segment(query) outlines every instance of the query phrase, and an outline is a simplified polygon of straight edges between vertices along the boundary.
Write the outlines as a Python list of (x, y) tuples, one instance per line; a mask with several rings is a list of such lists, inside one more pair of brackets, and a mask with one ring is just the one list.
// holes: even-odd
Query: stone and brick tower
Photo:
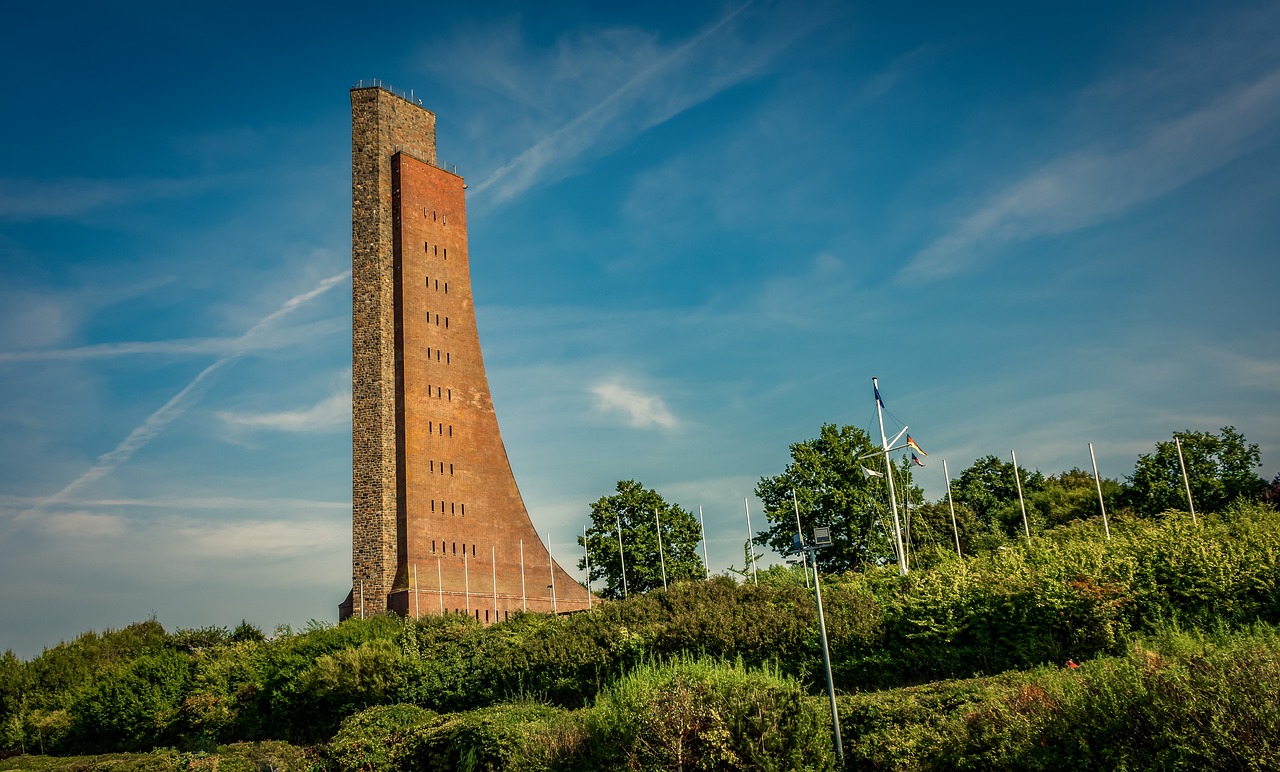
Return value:
[(498, 621), (519, 610), (565, 612), (588, 607), (588, 591), (556, 564), (535, 531), (518, 490), (499, 431), (480, 348), (470, 280), (464, 180), (437, 165), (434, 114), (380, 86), (352, 88), (353, 460), (353, 591), (340, 606), (340, 618), (371, 615), (390, 609), (402, 614), (469, 613), (482, 622)]

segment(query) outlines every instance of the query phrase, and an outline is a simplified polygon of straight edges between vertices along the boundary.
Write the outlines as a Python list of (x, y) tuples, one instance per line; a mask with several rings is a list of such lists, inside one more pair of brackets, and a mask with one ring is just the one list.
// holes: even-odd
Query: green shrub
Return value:
[(337, 772), (343, 770), (364, 770), (368, 772), (388, 772), (406, 768), (407, 758), (413, 753), (413, 746), (405, 742), (416, 730), (437, 725), (442, 721), (437, 713), (411, 705), (390, 705), (368, 708), (345, 719), (335, 736), (322, 751), (324, 766)]
[(438, 723), (413, 729), (405, 745), (411, 747), (404, 769), (457, 770), (463, 772), (547, 772), (581, 757), (584, 734), (579, 716), (571, 712), (535, 703), (497, 705), (449, 716)]
[(806, 770), (833, 769), (834, 758), (829, 721), (813, 700), (807, 699), (799, 683), (776, 673), (710, 661), (683, 659), (675, 662), (642, 666), (605, 691), (589, 716), (590, 768), (646, 770), (667, 769)]

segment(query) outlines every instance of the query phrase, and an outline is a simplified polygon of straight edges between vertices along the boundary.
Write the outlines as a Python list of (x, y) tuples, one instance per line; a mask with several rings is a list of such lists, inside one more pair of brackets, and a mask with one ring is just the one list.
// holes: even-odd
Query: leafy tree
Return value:
[[(1013, 464), (991, 454), (977, 460), (960, 474), (952, 484), (952, 492), (955, 502), (969, 508), (982, 526), (1003, 537), (1016, 537), (1024, 532), (1021, 507), (1018, 496), (1018, 481), (1015, 477)], [(1034, 496), (1045, 489), (1045, 481), (1041, 472), (1030, 472), (1019, 465), (1018, 474), (1027, 508), (1029, 525), (1034, 519), (1038, 524), (1043, 519), (1034, 505)]]
[[(1218, 512), (1237, 497), (1256, 499), (1264, 492), (1267, 483), (1253, 471), (1262, 464), (1257, 443), (1249, 443), (1233, 426), (1226, 426), (1217, 434), (1190, 431), (1178, 433), (1195, 506), (1199, 510)], [(1172, 509), (1187, 508), (1186, 494), (1175, 441), (1157, 442), (1156, 451), (1139, 457), (1131, 478), (1131, 503), (1137, 511), (1147, 514), (1155, 514)]]
[[(621, 527), (626, 576), (626, 591), (638, 593), (663, 586), (662, 570), (656, 521), (661, 523), (661, 547), (668, 582), (705, 578), (705, 568), (697, 547), (702, 535), (698, 519), (690, 512), (675, 504), (667, 502), (654, 491), (633, 480), (617, 482), (616, 494), (600, 498), (590, 506), (592, 523), (587, 532), (586, 547), (590, 560), (591, 581), (604, 580), (605, 585), (601, 593), (604, 597), (619, 598), (624, 596), (623, 568), (618, 546), (618, 528)], [(585, 568), (585, 560), (579, 560), (579, 568)]]
[[(756, 542), (782, 553), (790, 549), (796, 529), (796, 514), (791, 495), (794, 489), (802, 527), (807, 539), (815, 526), (831, 527), (832, 546), (818, 551), (819, 568), (825, 573), (852, 570), (896, 561), (892, 539), (893, 524), (888, 513), (888, 488), (882, 477), (867, 476), (863, 466), (878, 472), (884, 466), (881, 458), (858, 459), (875, 450), (867, 433), (856, 427), (823, 424), (818, 437), (790, 445), (791, 461), (782, 473), (773, 477), (762, 477), (755, 489), (756, 496), (762, 501), (769, 528), (757, 535)], [(897, 484), (903, 479), (918, 501), (920, 491), (910, 483), (910, 470), (899, 468)]]

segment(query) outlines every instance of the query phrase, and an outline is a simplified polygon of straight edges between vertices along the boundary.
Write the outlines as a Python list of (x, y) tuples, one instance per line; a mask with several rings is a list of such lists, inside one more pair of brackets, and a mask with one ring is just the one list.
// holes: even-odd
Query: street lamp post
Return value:
[(813, 566), (813, 575), (825, 673), (833, 725), (834, 745), (839, 763), (843, 767), (844, 759), (842, 743), (829, 649), (816, 555), (817, 550), (831, 545), (830, 527), (815, 527), (812, 539), (806, 544), (798, 532), (794, 538), (792, 548), (789, 554), (807, 553)]

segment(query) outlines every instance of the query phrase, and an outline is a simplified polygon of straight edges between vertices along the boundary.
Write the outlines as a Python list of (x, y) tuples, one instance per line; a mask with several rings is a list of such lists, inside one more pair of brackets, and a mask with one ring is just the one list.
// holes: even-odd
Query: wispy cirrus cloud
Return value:
[(266, 430), (289, 432), (321, 432), (348, 426), (351, 415), (351, 393), (348, 391), (332, 395), (314, 405), (296, 410), (258, 413), (221, 411), (215, 415), (229, 427), (237, 429)]
[(899, 279), (909, 281), (937, 280), (965, 271), (981, 261), (985, 253), (1011, 243), (1078, 230), (1112, 219), (1132, 208), (1177, 189), (1241, 157), (1273, 138), (1280, 125), (1280, 69), (1275, 69), (1171, 119), (1149, 126), (1136, 140), (1119, 150), (1072, 152), (1052, 160), (1035, 171), (1003, 187), (960, 221), (948, 232), (920, 251), (900, 272)]
[[(479, 73), (489, 90), (526, 104), (528, 110), (542, 111), (540, 138), (470, 187), (472, 196), (489, 196), (497, 203), (517, 196), (534, 186), (570, 176), (582, 159), (602, 155), (762, 71), (813, 24), (815, 16), (797, 12), (788, 14), (778, 6), (752, 1), (733, 9), (687, 40), (665, 46), (652, 35), (633, 29), (606, 29), (562, 40), (550, 55), (534, 56), (525, 51), (522, 40), (508, 30), (503, 48), (483, 47), (484, 62), (454, 70)], [(551, 112), (528, 96), (543, 92), (547, 83), (554, 85), (558, 109)], [(482, 52), (463, 49), (462, 56), (479, 60)]]
[(11, 351), (0, 351), (0, 363), (16, 362), (90, 360), (130, 356), (156, 355), (167, 356), (195, 355), (238, 356), (252, 352), (288, 346), (345, 329), (348, 323), (345, 318), (331, 319), (296, 326), (286, 329), (276, 329), (262, 332), (253, 336), (219, 337), (148, 341), (125, 341), (67, 347)]
[(91, 212), (177, 196), (192, 195), (209, 186), (209, 180), (167, 179), (133, 179), (113, 180), (91, 179), (67, 179), (48, 181), (21, 179), (0, 179), (0, 220), (24, 221), (53, 218), (62, 219), (78, 217)]
[(593, 395), (596, 409), (605, 414), (620, 414), (629, 426), (636, 428), (647, 428), (658, 427), (666, 429), (675, 429), (679, 422), (659, 395), (647, 393), (632, 385), (625, 383), (620, 375), (596, 383), (589, 387), (589, 392)]
[(102, 455), (92, 467), (58, 491), (23, 513), (21, 517), (29, 517), (48, 505), (62, 501), (109, 474), (157, 436), (198, 401), (209, 378), (216, 372), (242, 355), (255, 342), (267, 336), (277, 321), (349, 278), (350, 272), (346, 271), (323, 280), (310, 290), (290, 298), (274, 311), (259, 320), (237, 339), (245, 347), (223, 355), (201, 371), (182, 389), (133, 430), (111, 451)]

